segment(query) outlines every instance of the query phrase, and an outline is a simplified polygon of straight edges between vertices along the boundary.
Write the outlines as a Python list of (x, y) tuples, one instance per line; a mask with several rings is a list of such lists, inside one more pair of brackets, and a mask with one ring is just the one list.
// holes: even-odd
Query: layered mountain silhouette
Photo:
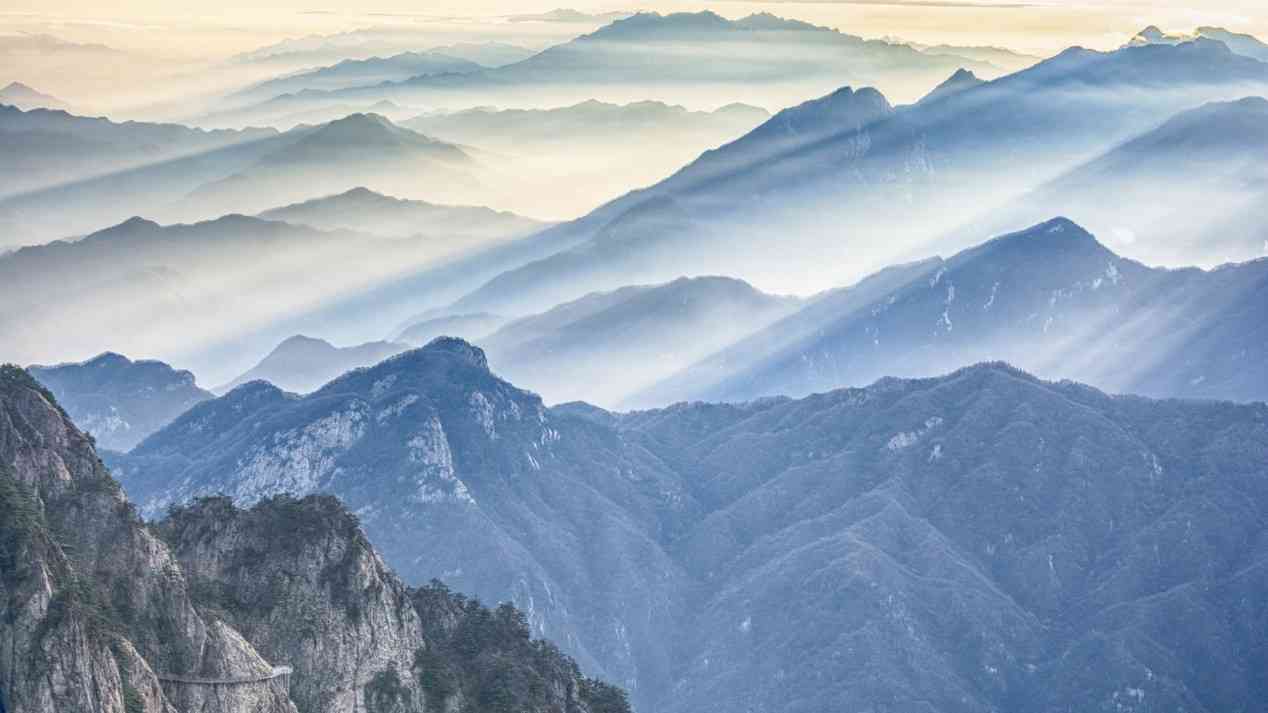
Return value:
[(282, 492), (338, 494), (359, 514), (371, 540), (409, 581), (436, 576), (486, 599), (513, 600), (525, 609), (534, 632), (549, 631), (587, 666), (628, 684), (641, 711), (724, 711), (749, 706), (811, 711), (832, 707), (916, 706), (940, 710), (1087, 710), (1145, 701), (1161, 709), (1252, 710), (1263, 697), (1265, 556), (1262, 550), (1268, 415), (1264, 406), (1112, 397), (1073, 382), (1048, 383), (1001, 364), (984, 364), (926, 380), (884, 379), (866, 388), (738, 405), (685, 404), (663, 410), (618, 414), (580, 404), (545, 410), (538, 398), (491, 375), (481, 351), (457, 339), (440, 341), (343, 377), (299, 400), (258, 381), (195, 408), (112, 465), (143, 510), (151, 513), (204, 493), (222, 492), (244, 505)]
[(919, 101), (923, 103), (934, 102), (965, 90), (974, 88), (986, 83), (970, 71), (961, 69), (935, 88)]
[(12, 82), (6, 86), (0, 89), (0, 104), (12, 106), (25, 111), (37, 109), (61, 110), (65, 111), (71, 109), (67, 103), (56, 97), (46, 94), (20, 82)]
[[(1151, 45), (1104, 53), (1075, 48), (1022, 72), (930, 101), (895, 109), (875, 90), (840, 90), (817, 101), (780, 113), (745, 137), (704, 155), (666, 180), (601, 207), (572, 226), (593, 236), (569, 251), (528, 265), (489, 282), (456, 305), (455, 310), (521, 314), (595, 290), (616, 288), (605, 275), (628, 274), (627, 282), (659, 282), (680, 274), (733, 274), (768, 289), (794, 285), (807, 292), (853, 281), (884, 265), (946, 249), (949, 228), (1001, 211), (1023, 194), (1211, 99), (1243, 97), (1251, 86), (1268, 87), (1268, 64), (1234, 54), (1220, 42), (1201, 40), (1175, 46)], [(950, 245), (958, 250), (979, 237)], [(780, 261), (767, 258), (778, 249)]]
[[(6, 180), (0, 191), (0, 220), (7, 220), (4, 198), (35, 190), (74, 182), (139, 166), (207, 152), (221, 148), (264, 139), (275, 132), (262, 130), (206, 132), (178, 125), (137, 122), (118, 123), (102, 118), (87, 118), (48, 108), (20, 108), (0, 99), (0, 135), (7, 148), (2, 159)], [(19, 241), (6, 236), (0, 244), (8, 248)]]
[(503, 105), (542, 107), (595, 99), (622, 103), (653, 97), (675, 103), (726, 103), (738, 87), (767, 98), (763, 101), (786, 105), (844, 83), (882, 86), (895, 95), (914, 99), (961, 66), (995, 77), (1001, 72), (994, 65), (964, 57), (922, 53), (907, 45), (866, 39), (803, 22), (761, 13), (733, 21), (706, 11), (663, 14), (644, 12), (616, 21), (590, 33), (552, 47), (519, 62), (477, 73), (420, 77), (388, 85), (331, 92), (331, 99), (377, 97), (418, 105), (458, 108), (497, 102)]
[(331, 497), (273, 498), (241, 511), (225, 498), (210, 498), (173, 510), (163, 522), (144, 524), (97, 456), (91, 438), (77, 429), (52, 395), (17, 366), (0, 366), (0, 482), (3, 606), (0, 704), (12, 711), (43, 710), (74, 713), (198, 710), (207, 713), (315, 713), (332, 708), (386, 711), (456, 708), (466, 701), (514, 701), (518, 709), (539, 713), (566, 710), (582, 713), (628, 713), (625, 692), (580, 674), (576, 664), (548, 642), (532, 640), (525, 615), (507, 604), (492, 610), (439, 584), (415, 588), (405, 586), (368, 542), (354, 515)]
[(340, 194), (318, 198), (269, 210), (259, 214), (259, 218), (309, 226), (324, 230), (351, 230), (389, 237), (406, 237), (426, 235), (433, 241), (451, 241), (455, 252), (515, 238), (544, 229), (547, 224), (511, 213), (478, 206), (461, 206), (434, 204), (426, 201), (401, 199), (358, 187)]
[(1174, 266), (1198, 264), (1209, 266), (1265, 256), (1268, 239), (1268, 171), (1258, 158), (1268, 152), (1268, 99), (1253, 97), (1233, 102), (1211, 104), (1180, 114), (1156, 129), (1115, 148), (1047, 184), (995, 215), (964, 230), (988, 232), (1037, 220), (1055, 211), (1069, 216), (1126, 253), (1147, 263)]
[(403, 126), (446, 141), (499, 150), (530, 151), (532, 146), (551, 145), (559, 147), (591, 142), (638, 141), (671, 134), (686, 142), (709, 141), (720, 144), (746, 133), (769, 118), (769, 113), (758, 107), (736, 103), (709, 112), (688, 110), (684, 107), (656, 101), (646, 101), (620, 105), (592, 100), (570, 106), (538, 110), (477, 108), (446, 114), (426, 115), (402, 122)]
[(542, 395), (549, 404), (586, 399), (597, 404), (614, 404), (710, 353), (794, 311), (799, 305), (798, 300), (763, 294), (740, 280), (716, 277), (682, 278), (662, 285), (627, 287), (612, 292), (593, 294), (536, 315), (514, 321), (478, 341), (487, 352), (493, 369), (507, 378)]
[(132, 360), (120, 354), (104, 353), (85, 362), (50, 366), (32, 366), (27, 370), (56, 397), (57, 401), (79, 428), (92, 436), (100, 449), (127, 451), (196, 404), (214, 397), (212, 393), (197, 386), (194, 375), (188, 371), (175, 369), (165, 363), (154, 360)]
[[(407, 28), (378, 26), (329, 35), (311, 35), (285, 40), (236, 55), (230, 60), (233, 64), (269, 68), (279, 71), (298, 73), (333, 65), (346, 60), (362, 60), (387, 57), (414, 52), (434, 41), (434, 35), (428, 36), (426, 32), (411, 31)], [(509, 42), (493, 41), (466, 41), (427, 48), (425, 52), (474, 62), (486, 67), (495, 67), (519, 61), (533, 55), (535, 51)]]
[(406, 321), (405, 326), (399, 330), (399, 340), (417, 347), (423, 346), (439, 337), (446, 336), (458, 337), (471, 342), (479, 342), (505, 324), (507, 320), (497, 315), (484, 313), (443, 316), (418, 315)]
[(1043, 57), (1023, 53), (1003, 47), (985, 46), (966, 46), (945, 44), (929, 45), (911, 42), (900, 38), (885, 38), (892, 43), (909, 45), (925, 54), (950, 56), (974, 60), (990, 64), (1010, 72), (1023, 70), (1041, 61)]
[(328, 123), (355, 114), (377, 114), (396, 122), (417, 116), (420, 110), (415, 107), (403, 106), (389, 100), (339, 101), (328, 101), (324, 92), (317, 90), (302, 90), (294, 93), (280, 95), (261, 101), (227, 109), (223, 108), (189, 119), (191, 125), (210, 129), (264, 126), (284, 131), (302, 127)]
[(323, 340), (297, 335), (282, 342), (259, 363), (227, 384), (216, 389), (220, 393), (225, 393), (244, 383), (259, 380), (268, 382), (287, 391), (305, 393), (313, 391), (347, 371), (375, 364), (407, 349), (407, 345), (390, 342), (375, 342), (347, 347), (337, 347)]
[[(381, 335), (415, 311), (407, 302), (392, 312), (389, 299), (377, 299), (382, 314), (358, 308), (339, 317), (340, 300), (389, 285), (406, 276), (458, 261), (454, 253), (487, 243), (483, 237), (456, 240), (451, 235), (392, 238), (340, 230), (325, 230), (237, 215), (194, 224), (161, 225), (138, 217), (78, 240), (25, 248), (0, 256), (0, 337), (6, 347), (6, 357), (47, 364), (70, 355), (98, 354), (103, 343), (122, 353), (149, 354), (190, 368), (209, 384), (224, 383), (249, 369), (260, 356), (294, 334), (317, 333), (348, 343), (335, 327)], [(47, 299), (48, 275), (58, 275), (62, 285), (56, 300)]]
[[(627, 192), (631, 188), (657, 182), (700, 154), (743, 135), (769, 118), (769, 113), (757, 107), (732, 103), (712, 111), (695, 111), (657, 101), (616, 104), (591, 100), (574, 105), (540, 110), (478, 108), (449, 113), (425, 115), (405, 121), (402, 125), (438, 139), (465, 146), (474, 146), (493, 155), (487, 162), (496, 169), (483, 177), (500, 188), (490, 201), (524, 213), (572, 218)], [(543, 191), (523, 176), (550, 176), (555, 185), (568, 190)]]
[(1167, 33), (1156, 26), (1149, 26), (1134, 36), (1129, 42), (1129, 46), (1138, 46), (1154, 44), (1163, 44), (1176, 45), (1202, 38), (1223, 43), (1233, 52), (1262, 61), (1268, 61), (1268, 45), (1249, 34), (1235, 33), (1223, 28), (1213, 27), (1201, 27), (1191, 34), (1177, 34)]
[(986, 359), (1002, 359), (1051, 378), (1071, 378), (1116, 391), (1160, 396), (1255, 400), (1268, 399), (1268, 373), (1257, 365), (1267, 357), (1263, 328), (1252, 317), (1268, 300), (1268, 260), (1228, 265), (1209, 271), (1156, 269), (1118, 256), (1077, 225), (1060, 218), (986, 243), (944, 260), (937, 258), (885, 270), (851, 287), (825, 294), (797, 313), (731, 345), (627, 403), (635, 405), (662, 404), (685, 399), (742, 400), (775, 395), (799, 396), (845, 386), (866, 385), (884, 376), (928, 376)]
[(381, 115), (354, 114), (321, 126), (296, 129), (299, 139), (266, 155), (250, 166), (222, 180), (200, 187), (185, 200), (200, 211), (221, 214), (232, 212), (252, 213), (285, 203), (367, 186), (392, 194), (413, 197), (425, 195), (441, 198), (469, 194), (475, 183), (473, 159), (459, 147), (397, 126)]
[[(202, 147), (186, 156), (154, 155), (152, 150), (134, 166), (78, 180), (69, 172), (63, 184), (0, 199), (0, 222), (12, 229), (4, 236), (10, 245), (31, 244), (83, 234), (141, 213), (167, 223), (207, 220), (233, 213), (248, 214), (364, 187), (407, 198), (425, 197), (438, 203), (470, 204), (477, 197), (476, 162), (461, 148), (399, 127), (377, 114), (353, 114), (324, 124), (300, 126), (283, 133), (267, 130), (205, 132), (178, 126), (115, 124), (40, 111), (25, 113), (0, 107), (0, 132), (11, 130), (19, 137), (57, 127), (60, 150), (72, 153), (80, 140), (125, 145), (114, 137), (116, 127), (140, 141), (150, 141), (147, 126), (181, 137), (201, 137)], [(72, 160), (85, 161), (77, 153)]]
[(482, 64), (432, 51), (428, 52), (408, 52), (385, 57), (374, 57), (366, 59), (348, 59), (335, 64), (262, 82), (232, 95), (230, 99), (240, 101), (266, 99), (307, 90), (328, 90), (370, 85), (436, 74), (460, 74), (480, 71)]

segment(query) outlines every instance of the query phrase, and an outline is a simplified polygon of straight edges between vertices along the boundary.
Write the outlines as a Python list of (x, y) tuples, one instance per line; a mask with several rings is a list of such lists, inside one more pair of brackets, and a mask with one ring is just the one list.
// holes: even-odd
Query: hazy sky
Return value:
[(923, 42), (988, 43), (1035, 51), (1052, 51), (1074, 44), (1102, 48), (1120, 45), (1126, 36), (1150, 23), (1183, 32), (1207, 23), (1268, 36), (1268, 0), (964, 0), (716, 0), (707, 3), (684, 0), (353, 0), (217, 0), (117, 0), (107, 5), (97, 0), (4, 0), (0, 15), (0, 32), (46, 32), (75, 41), (96, 41), (127, 49), (143, 49), (177, 54), (214, 56), (244, 50), (289, 37), (382, 25), (403, 25), (462, 38), (480, 34), (544, 46), (573, 32), (554, 23), (508, 23), (504, 16), (511, 13), (535, 13), (562, 6), (589, 11), (648, 9), (662, 11), (711, 9), (732, 18), (763, 10), (811, 21), (869, 37), (895, 35)]

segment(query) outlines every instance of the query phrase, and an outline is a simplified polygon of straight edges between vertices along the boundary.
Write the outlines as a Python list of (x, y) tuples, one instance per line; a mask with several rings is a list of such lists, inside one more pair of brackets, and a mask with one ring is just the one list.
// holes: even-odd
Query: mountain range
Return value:
[(1045, 377), (1074, 379), (1115, 391), (1166, 397), (1210, 398), (1243, 401), (1268, 399), (1268, 374), (1257, 365), (1267, 360), (1265, 332), (1254, 316), (1268, 303), (1268, 260), (1226, 265), (1212, 270), (1151, 268), (1115, 254), (1075, 223), (1060, 218), (977, 246), (945, 259), (935, 258), (886, 269), (850, 287), (825, 293), (791, 316), (732, 344), (624, 403), (628, 406), (655, 405), (681, 400), (740, 401), (775, 395), (800, 396), (847, 386), (864, 386), (884, 376), (930, 376), (985, 359), (1003, 359)]
[[(414, 274), (461, 262), (464, 251), (479, 253), (514, 236), (498, 236), (499, 224), (513, 229), (522, 222), (492, 213), (480, 234), (463, 238), (444, 232), (399, 238), (316, 228), (236, 215), (194, 224), (162, 225), (138, 217), (78, 240), (20, 249), (0, 256), (0, 341), (6, 345), (6, 357), (44, 364), (79, 354), (81, 359), (99, 353), (104, 343), (120, 353), (151, 355), (189, 368), (208, 384), (224, 383), (244, 372), (279, 341), (299, 333), (332, 333), (327, 311), (338, 312), (340, 301)], [(380, 335), (413, 312), (407, 303), (396, 315), (385, 311), (382, 327), (370, 323), (363, 309), (347, 316), (350, 323)], [(48, 299), (47, 278), (56, 273), (63, 282), (56, 299)]]
[(1043, 57), (1019, 52), (1007, 48), (990, 46), (965, 46), (945, 44), (927, 45), (911, 42), (897, 38), (884, 38), (894, 44), (906, 44), (926, 54), (957, 57), (987, 63), (1008, 72), (1020, 71), (1042, 61)]
[(162, 362), (151, 360), (134, 361), (116, 353), (105, 353), (81, 363), (29, 367), (27, 371), (55, 396), (58, 403), (78, 427), (91, 436), (98, 447), (110, 450), (127, 451), (198, 403), (213, 398), (213, 394), (197, 386), (194, 375), (188, 371), (177, 370)]
[(421, 347), (439, 337), (448, 336), (458, 337), (471, 342), (478, 342), (505, 324), (507, 320), (499, 316), (486, 313), (469, 314), (435, 317), (424, 315), (418, 315), (405, 321), (404, 326), (398, 330), (398, 340), (417, 347)]
[[(695, 111), (657, 101), (643, 101), (620, 105), (591, 100), (570, 106), (545, 109), (504, 109), (482, 108), (420, 116), (402, 122), (402, 126), (453, 144), (476, 147), (494, 156), (488, 163), (496, 167), (484, 180), (501, 187), (489, 201), (525, 213), (573, 218), (633, 188), (657, 182), (700, 154), (745, 134), (771, 116), (763, 109), (743, 104), (729, 104), (712, 111)], [(522, 176), (549, 175), (557, 185), (568, 185), (569, 191), (526, 190)]]
[[(9, 228), (0, 244), (10, 247), (81, 235), (140, 213), (165, 222), (203, 221), (234, 213), (256, 213), (285, 203), (307, 201), (364, 186), (407, 198), (425, 198), (440, 203), (470, 204), (481, 195), (477, 173), (487, 170), (470, 157), (468, 150), (409, 131), (376, 114), (352, 114), (320, 125), (302, 125), (282, 133), (273, 130), (203, 131), (178, 126), (119, 124), (40, 110), (25, 112), (0, 106), (0, 134), (7, 131), (38, 148), (39, 137), (48, 135), (77, 166), (95, 160), (92, 151), (75, 151), (80, 142), (98, 142), (125, 149), (134, 165), (114, 171), (106, 159), (94, 164), (104, 175), (80, 177), (67, 168), (63, 183), (0, 199), (0, 223)], [(167, 143), (199, 139), (201, 148), (186, 155), (151, 154), (138, 161), (127, 141), (157, 141), (167, 133), (173, 134)], [(45, 164), (48, 171), (61, 171), (56, 162), (31, 148), (21, 148), (14, 159)]]
[(483, 598), (516, 601), (535, 633), (548, 632), (588, 668), (625, 683), (640, 711), (925, 707), (935, 710), (1092, 710), (1139, 703), (1161, 710), (1254, 710), (1265, 694), (1259, 665), (1266, 655), (1264, 512), (1267, 505), (1268, 411), (1264, 406), (1112, 397), (1073, 382), (1048, 383), (996, 362), (922, 380), (884, 379), (866, 388), (729, 405), (699, 403), (621, 415), (579, 403), (546, 410), (538, 398), (491, 375), (480, 349), (444, 339), (340, 378), (302, 399), (257, 382), (198, 406), (127, 455), (107, 459), (144, 512), (155, 513), (200, 494), (222, 492), (244, 505), (282, 493), (333, 493), (360, 515), (370, 539), (410, 582), (437, 576)]
[(375, 57), (364, 59), (347, 59), (330, 66), (292, 74), (260, 83), (229, 96), (231, 102), (249, 102), (310, 90), (332, 90), (372, 85), (434, 74), (462, 74), (481, 70), (483, 66), (478, 63), (432, 51), (428, 52), (407, 52), (386, 57)]
[(616, 289), (610, 276), (621, 275), (624, 284), (661, 282), (682, 275), (737, 274), (761, 289), (810, 293), (854, 281), (888, 264), (960, 249), (977, 241), (953, 229), (1004, 212), (1019, 198), (1188, 110), (1221, 98), (1241, 99), (1254, 86), (1268, 91), (1268, 64), (1233, 54), (1221, 43), (1203, 40), (1174, 46), (1152, 45), (1105, 53), (1073, 49), (1016, 74), (951, 93), (939, 99), (896, 109), (875, 89), (845, 89), (781, 112), (746, 136), (702, 156), (662, 182), (611, 201), (567, 228), (590, 237), (555, 255), (498, 276), (452, 306), (454, 312), (488, 312), (512, 316), (531, 313), (596, 290)]
[(12, 106), (25, 111), (34, 109), (69, 110), (70, 106), (65, 102), (57, 98), (39, 91), (19, 82), (13, 82), (0, 89), (0, 104)]
[(298, 139), (224, 179), (202, 186), (188, 196), (185, 201), (210, 216), (238, 212), (252, 213), (278, 205), (346, 191), (358, 187), (369, 187), (391, 194), (410, 197), (431, 196), (443, 201), (461, 196), (469, 197), (476, 182), (472, 157), (458, 146), (430, 138), (398, 126), (378, 114), (354, 114), (324, 125), (295, 129)]
[(388, 99), (402, 103), (456, 109), (493, 103), (534, 108), (564, 105), (591, 99), (622, 104), (654, 97), (662, 101), (695, 106), (715, 106), (733, 102), (737, 96), (761, 97), (750, 102), (781, 107), (846, 83), (879, 86), (895, 96), (914, 99), (961, 66), (988, 76), (998, 76), (1002, 71), (989, 64), (962, 57), (927, 54), (905, 45), (865, 39), (807, 23), (760, 13), (733, 21), (707, 11), (662, 14), (647, 11), (616, 21), (590, 33), (550, 47), (520, 62), (472, 74), (424, 76), (387, 85), (329, 92), (332, 101)]
[[(1232, 102), (1212, 103), (1178, 115), (1157, 128), (1116, 147), (1044, 185), (1000, 212), (961, 230), (980, 234), (1040, 220), (1055, 211), (1069, 216), (1135, 258), (1146, 263), (1171, 266), (1194, 265), (1215, 266), (1224, 263), (1258, 258), (1268, 254), (1268, 228), (1263, 221), (1268, 215), (1268, 172), (1257, 158), (1268, 152), (1268, 99), (1251, 97)], [(1104, 201), (1106, 195), (1116, 196), (1113, 202)]]
[(1262, 61), (1268, 62), (1268, 45), (1252, 35), (1232, 32), (1224, 28), (1212, 27), (1201, 27), (1191, 34), (1167, 34), (1156, 26), (1150, 26), (1135, 35), (1129, 42), (1129, 46), (1137, 46), (1153, 44), (1179, 44), (1201, 38), (1220, 42), (1236, 53)]
[(525, 615), (506, 604), (492, 610), (437, 583), (409, 589), (383, 563), (349, 512), (332, 497), (274, 498), (242, 511), (224, 498), (206, 499), (172, 511), (163, 522), (144, 524), (96, 455), (91, 438), (77, 430), (53, 396), (18, 367), (0, 366), (0, 559), (0, 629), (6, 645), (0, 653), (0, 701), (12, 711), (51, 710), (68, 713), (166, 713), (195, 710), (211, 713), (316, 713), (329, 710), (420, 711), (475, 705), (492, 711), (512, 700), (517, 710), (628, 713), (625, 692), (580, 674), (576, 664), (548, 642), (531, 640)]
[(371, 365), (408, 349), (407, 345), (388, 342), (375, 342), (341, 348), (319, 339), (298, 335), (282, 342), (259, 363), (243, 374), (215, 391), (222, 394), (251, 381), (264, 381), (290, 392), (308, 393), (350, 370)]
[[(265, 138), (274, 132), (261, 130), (231, 131), (202, 131), (178, 125), (135, 122), (116, 123), (107, 119), (75, 116), (59, 109), (35, 108), (24, 110), (16, 106), (0, 105), (0, 137), (6, 147), (0, 166), (6, 176), (0, 199), (31, 191), (108, 174), (134, 167), (195, 155)], [(10, 245), (15, 241), (6, 239), (3, 244)]]
[(296, 73), (333, 65), (346, 60), (362, 60), (419, 51), (419, 47), (426, 47), (425, 52), (466, 60), (491, 68), (519, 61), (535, 54), (534, 50), (513, 43), (486, 39), (454, 42), (439, 46), (431, 46), (435, 36), (405, 27), (378, 26), (329, 35), (311, 35), (285, 40), (236, 55), (230, 60), (230, 64), (273, 69), (277, 71)]
[(513, 321), (479, 340), (495, 372), (542, 395), (549, 404), (584, 399), (602, 405), (615, 404), (721, 348), (727, 346), (798, 309), (798, 300), (763, 294), (742, 281), (727, 277), (684, 278), (662, 285), (625, 287), (612, 292), (592, 294), (538, 314)]
[(496, 211), (485, 207), (444, 205), (383, 195), (362, 187), (357, 187), (340, 194), (318, 198), (265, 211), (257, 216), (263, 219), (310, 226), (322, 230), (350, 230), (387, 237), (406, 237), (425, 235), (432, 241), (451, 240), (455, 252), (521, 237), (545, 228), (548, 224), (504, 211)]

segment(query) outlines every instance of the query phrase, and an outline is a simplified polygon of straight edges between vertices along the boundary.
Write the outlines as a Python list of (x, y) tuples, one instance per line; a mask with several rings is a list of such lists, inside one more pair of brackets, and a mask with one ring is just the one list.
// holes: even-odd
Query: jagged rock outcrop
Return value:
[(227, 497), (208, 497), (174, 510), (158, 527), (179, 557), (199, 606), (222, 616), (273, 659), (289, 661), (295, 669), (290, 691), (301, 713), (332, 711), (399, 712), (493, 710), (496, 701), (514, 701), (517, 710), (542, 712), (629, 713), (623, 692), (581, 675), (575, 664), (550, 644), (530, 641), (527, 618), (508, 604), (493, 611), (438, 584), (409, 590), (374, 551), (354, 517), (332, 496), (311, 496), (300, 500), (282, 496), (262, 501), (250, 510), (237, 509)]
[(251, 645), (225, 624), (205, 619), (194, 607), (180, 566), (167, 547), (147, 530), (97, 457), (89, 438), (75, 427), (50, 394), (20, 368), (0, 366), (0, 512), (0, 643), (0, 694), (7, 710), (37, 713), (174, 713), (193, 709), (210, 713), (294, 713), (284, 687), (274, 682), (237, 686), (164, 686), (161, 677), (168, 674), (202, 678), (245, 678), (272, 670)]
[[(0, 567), (0, 710), (28, 713), (414, 713), (516, 710), (531, 713), (630, 713), (623, 691), (582, 675), (577, 665), (547, 641), (532, 641), (527, 617), (508, 604), (493, 610), (438, 585), (410, 590), (388, 569), (362, 532), (355, 516), (330, 496), (268, 498), (249, 511), (237, 510), (227, 498), (208, 498), (171, 511), (168, 518), (151, 529), (142, 522), (97, 457), (90, 438), (76, 429), (51, 395), (22, 369), (0, 367)], [(238, 414), (294, 399), (263, 383), (244, 386)]]

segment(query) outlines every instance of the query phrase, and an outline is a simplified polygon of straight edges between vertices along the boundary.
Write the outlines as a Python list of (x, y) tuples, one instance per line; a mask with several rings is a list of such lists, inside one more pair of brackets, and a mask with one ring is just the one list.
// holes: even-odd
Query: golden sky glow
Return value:
[(1030, 51), (1053, 51), (1074, 44), (1105, 48), (1120, 45), (1126, 36), (1150, 23), (1169, 30), (1188, 31), (1204, 23), (1268, 36), (1268, 2), (1261, 0), (1202, 0), (1143, 2), (1128, 0), (813, 0), (806, 2), (788, 0), (695, 2), (687, 0), (370, 0), (355, 3), (344, 0), (219, 0), (213, 3), (184, 0), (121, 0), (107, 4), (96, 0), (5, 0), (0, 15), (0, 32), (47, 32), (70, 40), (103, 42), (121, 48), (190, 56), (215, 56), (245, 50), (276, 40), (313, 33), (328, 33), (375, 25), (404, 25), (457, 37), (478, 34), (546, 45), (569, 33), (569, 28), (543, 23), (507, 23), (502, 15), (545, 11), (562, 5), (588, 11), (648, 9), (662, 11), (711, 9), (732, 18), (761, 10), (823, 24), (868, 37), (895, 35), (920, 41), (1003, 45)]

